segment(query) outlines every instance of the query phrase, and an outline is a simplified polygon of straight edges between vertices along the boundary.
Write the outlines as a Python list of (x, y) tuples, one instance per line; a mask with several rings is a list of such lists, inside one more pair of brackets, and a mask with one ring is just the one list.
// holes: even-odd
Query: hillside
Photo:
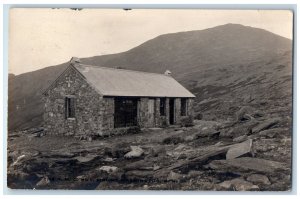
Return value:
[[(85, 58), (81, 59), (84, 64), (112, 67), (120, 67), (135, 70), (162, 73), (167, 69), (172, 72), (172, 76), (193, 92), (196, 96), (195, 111), (203, 114), (203, 118), (213, 120), (230, 119), (239, 108), (246, 105), (262, 110), (267, 114), (274, 114), (285, 117), (291, 117), (292, 87), (292, 41), (264, 30), (235, 24), (228, 24), (208, 29), (167, 34), (159, 36), (123, 53)], [(60, 73), (68, 65), (65, 63), (60, 65), (48, 67), (40, 70), (15, 76), (9, 75), (9, 130), (35, 127), (41, 124), (42, 120), (43, 104), (41, 100), (41, 93)]]

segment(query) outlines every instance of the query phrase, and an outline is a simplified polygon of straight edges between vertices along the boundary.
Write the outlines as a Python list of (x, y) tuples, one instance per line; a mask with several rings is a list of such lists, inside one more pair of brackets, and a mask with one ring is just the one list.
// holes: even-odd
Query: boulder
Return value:
[(257, 133), (264, 130), (268, 129), (279, 123), (281, 121), (277, 118), (275, 118), (267, 120), (252, 128), (252, 133)]
[(250, 139), (246, 141), (235, 145), (231, 146), (227, 152), (226, 157), (226, 159), (232, 159), (237, 158), (243, 156), (253, 156), (252, 147), (252, 139)]
[(191, 135), (187, 136), (183, 139), (187, 142), (189, 142), (195, 140), (195, 136)]
[(130, 146), (131, 150), (131, 151), (125, 154), (124, 157), (129, 159), (132, 158), (136, 158), (141, 157), (144, 153), (143, 149), (138, 146)]
[(285, 134), (283, 133), (289, 130), (287, 129), (280, 128), (276, 128), (274, 129), (270, 129), (264, 130), (260, 132), (259, 133), (259, 134), (261, 137), (272, 138), (280, 136), (283, 134)]
[(247, 120), (251, 120), (252, 118), (249, 114), (251, 111), (252, 113), (252, 108), (247, 106), (242, 107), (239, 111), (236, 112), (236, 121), (239, 122), (245, 121)]
[(103, 171), (109, 173), (114, 173), (119, 169), (115, 166), (103, 166), (99, 168), (99, 171)]
[(247, 181), (251, 182), (255, 184), (256, 184), (270, 185), (271, 184), (267, 176), (259, 174), (253, 174), (247, 177)]
[(248, 182), (241, 178), (236, 178), (236, 179), (225, 181), (219, 184), (218, 185), (219, 189), (222, 190), (242, 191), (258, 191), (259, 189), (260, 188), (256, 185), (251, 184), (253, 183)]
[(232, 127), (228, 130), (226, 129), (221, 131), (220, 137), (227, 137), (232, 138), (237, 137), (243, 135), (250, 135), (251, 133), (252, 128), (256, 126), (259, 123), (255, 120), (252, 120), (246, 123), (240, 123), (237, 125), (233, 127)]
[(233, 142), (243, 142), (243, 141), (247, 140), (248, 136), (247, 135), (243, 135), (238, 137), (237, 137), (233, 139)]
[(141, 161), (136, 161), (125, 165), (123, 168), (123, 169), (127, 171), (132, 170), (154, 170), (154, 166), (152, 166), (153, 162), (151, 162), (144, 160), (139, 160)]
[(46, 186), (50, 184), (50, 181), (48, 177), (46, 176), (42, 178), (36, 185), (38, 187), (42, 187)]
[(182, 175), (175, 172), (171, 171), (168, 176), (167, 179), (168, 181), (172, 181), (179, 182), (183, 179), (183, 176)]
[(120, 158), (124, 156), (124, 155), (130, 151), (131, 151), (131, 149), (128, 145), (127, 143), (118, 143), (120, 144), (115, 144), (110, 147), (105, 147), (104, 150), (104, 155), (105, 155), (115, 158)]
[(202, 129), (200, 133), (195, 134), (194, 137), (196, 139), (201, 139), (206, 138), (207, 140), (211, 140), (218, 139), (220, 135), (220, 131), (218, 131), (212, 128), (204, 128), (206, 129)]
[(258, 158), (242, 157), (240, 158), (224, 160), (214, 160), (205, 166), (205, 168), (221, 171), (227, 172), (238, 173), (242, 173), (252, 171), (263, 173), (270, 173), (287, 171), (288, 169), (287, 165), (284, 164), (284, 163), (273, 161)]
[(73, 158), (82, 163), (93, 161), (92, 160), (97, 157), (97, 155), (89, 155), (85, 156), (78, 156)]
[(153, 179), (153, 177), (154, 171), (137, 170), (130, 170), (132, 171), (127, 171), (125, 174), (125, 179), (129, 180), (133, 180), (148, 181), (152, 179)]
[(166, 151), (165, 146), (161, 145), (157, 145), (157, 146), (152, 147), (150, 151), (150, 154), (154, 157), (160, 156), (161, 155), (165, 155), (166, 153)]
[(169, 137), (168, 137), (164, 139), (163, 140), (163, 144), (172, 144), (177, 145), (175, 144), (183, 143), (184, 141), (184, 139), (182, 137), (178, 136), (171, 136)]

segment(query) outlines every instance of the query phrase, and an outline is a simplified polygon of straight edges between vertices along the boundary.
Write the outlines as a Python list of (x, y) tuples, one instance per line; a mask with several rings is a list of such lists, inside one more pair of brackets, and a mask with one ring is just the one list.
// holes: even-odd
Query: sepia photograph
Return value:
[(261, 9), (142, 9), (128, 8), (124, 9), (92, 8), (10, 8), (9, 12), (8, 49), (8, 93), (7, 146), (7, 188), (13, 190), (102, 190), (185, 191), (218, 191), (258, 192), (273, 191), (290, 192), (292, 188), (293, 96), (293, 35), (294, 23), (292, 10), (284, 9), (273, 10)]

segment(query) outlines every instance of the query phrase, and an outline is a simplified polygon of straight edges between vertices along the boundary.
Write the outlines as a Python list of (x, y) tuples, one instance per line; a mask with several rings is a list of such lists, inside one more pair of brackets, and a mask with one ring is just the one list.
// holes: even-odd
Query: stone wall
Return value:
[[(114, 127), (113, 121), (114, 103), (113, 98), (104, 98), (96, 92), (96, 90), (90, 86), (74, 68), (70, 67), (65, 73), (61, 75), (51, 88), (44, 95), (45, 108), (44, 117), (44, 126), (48, 134), (63, 135), (86, 136), (101, 133), (106, 130)], [(75, 118), (65, 118), (65, 97), (72, 95), (75, 100)]]

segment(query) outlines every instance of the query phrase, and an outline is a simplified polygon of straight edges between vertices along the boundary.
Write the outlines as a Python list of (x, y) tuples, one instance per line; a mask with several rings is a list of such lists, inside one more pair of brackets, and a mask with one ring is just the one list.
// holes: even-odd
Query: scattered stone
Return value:
[(124, 157), (129, 159), (132, 158), (137, 158), (143, 155), (144, 153), (143, 149), (138, 146), (130, 146), (131, 150), (131, 151), (125, 154)]
[(113, 162), (115, 160), (113, 158), (107, 157), (102, 161), (107, 162)]
[(187, 136), (183, 139), (187, 142), (189, 142), (195, 140), (195, 136), (191, 135)]
[(171, 171), (168, 176), (167, 179), (169, 181), (181, 182), (179, 181), (184, 177), (180, 174), (176, 173), (172, 171)]
[(283, 134), (284, 131), (288, 131), (287, 129), (277, 128), (273, 129), (270, 129), (264, 130), (260, 132), (259, 133), (259, 134), (261, 137), (272, 138), (280, 136), (282, 134)]
[(253, 156), (252, 145), (252, 139), (250, 139), (242, 143), (236, 144), (229, 148), (229, 149), (226, 155), (226, 159), (232, 159), (237, 158), (243, 156), (249, 156), (247, 155)]
[(154, 165), (153, 168), (154, 171), (158, 170), (159, 168), (160, 170), (160, 166), (156, 165)]
[(46, 176), (42, 178), (36, 185), (36, 186), (41, 187), (46, 186), (50, 184), (50, 181), (48, 177)]
[(150, 152), (153, 157), (155, 157), (166, 154), (166, 151), (164, 146), (163, 145), (159, 145), (151, 148), (151, 152)]
[(21, 160), (22, 160), (27, 156), (23, 155), (20, 155), (22, 156), (18, 156), (16, 161), (14, 161), (12, 165), (14, 166), (20, 164)]
[(257, 133), (264, 130), (268, 129), (275, 125), (279, 123), (281, 121), (277, 118), (273, 118), (275, 119), (270, 119), (265, 121), (257, 126), (253, 127), (252, 129), (252, 133)]
[(194, 135), (195, 140), (196, 139), (199, 139), (204, 140), (202, 139), (209, 140), (214, 140), (219, 138), (221, 132), (211, 128), (207, 128), (201, 131), (201, 132)]
[(255, 120), (251, 120), (251, 121), (245, 123), (241, 123), (234, 127), (227, 130), (226, 129), (221, 131), (220, 137), (225, 137), (232, 138), (237, 137), (243, 135), (250, 135), (251, 133), (252, 128), (256, 126), (259, 123)]
[(225, 144), (221, 141), (220, 141), (215, 144), (213, 145), (216, 146), (223, 146)]
[(243, 107), (238, 111), (236, 113), (236, 121), (238, 122), (245, 121), (253, 119), (252, 118), (250, 115), (247, 114), (253, 111), (251, 110), (252, 108), (248, 106), (245, 106)]
[(96, 156), (97, 158), (97, 155), (89, 155), (85, 156), (78, 156), (73, 159), (75, 159), (80, 162), (83, 163), (92, 161)]
[(149, 186), (147, 185), (143, 185), (143, 189), (146, 190), (150, 189), (149, 188)]
[(238, 137), (237, 137), (233, 139), (233, 142), (243, 142), (243, 141), (247, 140), (248, 136), (247, 135), (243, 135)]
[(204, 171), (191, 170), (191, 172), (190, 170), (187, 176), (187, 178), (190, 178), (188, 179), (192, 178), (196, 178), (202, 176), (204, 173)]
[(154, 171), (137, 170), (131, 170), (133, 171), (129, 171), (125, 173), (125, 178), (128, 180), (136, 180), (147, 181), (153, 179), (153, 177)]
[(267, 176), (259, 174), (253, 174), (249, 176), (248, 175), (247, 181), (251, 182), (255, 184), (260, 184), (269, 185), (271, 184)]
[(164, 139), (163, 140), (163, 144), (172, 144), (176, 145), (180, 143), (183, 143), (184, 141), (185, 140), (181, 137), (177, 136), (171, 136), (169, 137), (168, 137)]
[(221, 190), (226, 189), (224, 190), (241, 191), (259, 191), (259, 187), (257, 185), (253, 185), (253, 184), (244, 180), (240, 178), (237, 178), (232, 180), (221, 182), (223, 183), (218, 184), (218, 185)]
[(100, 171), (104, 171), (108, 173), (114, 173), (119, 169), (115, 166), (103, 166), (99, 168)]
[(288, 168), (284, 163), (273, 161), (258, 158), (242, 157), (240, 158), (224, 160), (214, 160), (207, 165), (205, 165), (205, 168), (207, 168), (220, 171), (236, 173), (249, 172), (249, 170), (252, 171), (266, 173), (272, 173), (277, 172), (284, 171), (288, 170)]

